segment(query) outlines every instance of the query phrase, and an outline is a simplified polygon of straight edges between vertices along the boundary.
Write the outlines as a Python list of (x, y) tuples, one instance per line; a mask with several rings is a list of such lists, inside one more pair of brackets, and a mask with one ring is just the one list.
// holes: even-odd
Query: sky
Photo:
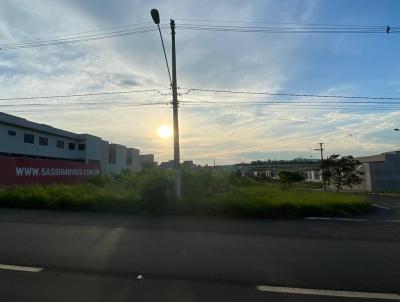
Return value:
[[(306, 94), (326, 94), (356, 96), (400, 97), (400, 35), (383, 33), (386, 26), (399, 27), (398, 15), (400, 2), (395, 0), (336, 0), (263, 0), (244, 1), (234, 0), (203, 1), (187, 0), (165, 1), (90, 0), (46, 1), (1, 0), (0, 5), (0, 45), (33, 39), (85, 32), (98, 29), (113, 27), (112, 31), (126, 29), (125, 25), (140, 27), (155, 26), (151, 21), (150, 10), (156, 7), (160, 12), (162, 24), (167, 24), (169, 19), (175, 19), (178, 29), (176, 36), (178, 85), (180, 89), (180, 124), (181, 158), (203, 164), (227, 164), (254, 160), (304, 158), (319, 158), (318, 142), (325, 142), (326, 154), (365, 155), (399, 150), (400, 133), (392, 130), (400, 127), (400, 109), (380, 110), (385, 106), (377, 105), (356, 109), (345, 104), (340, 107), (330, 104), (331, 99), (318, 100), (318, 106), (307, 108), (303, 106), (261, 106), (250, 103), (256, 101), (316, 101), (306, 97), (300, 98), (240, 95), (193, 91), (186, 93), (188, 88)], [(156, 134), (160, 125), (172, 125), (168, 75), (157, 30), (140, 34), (86, 42), (33, 48), (0, 50), (0, 98), (61, 95), (151, 89), (160, 89), (159, 93), (154, 91), (116, 95), (30, 100), (0, 100), (1, 111), (66, 130), (97, 135), (108, 141), (138, 148), (144, 153), (153, 153), (159, 162), (173, 158), (172, 138), (162, 138)], [(186, 23), (205, 24), (205, 20), (244, 21), (249, 23), (212, 23), (248, 26), (285, 26), (300, 27), (304, 24), (320, 24), (382, 26), (382, 34), (356, 34), (340, 33), (318, 34), (277, 34), (200, 31), (178, 28)], [(169, 62), (171, 45), (170, 30), (162, 29)], [(153, 102), (163, 103), (158, 105), (128, 106)], [(212, 105), (211, 102), (224, 102), (224, 105)]]

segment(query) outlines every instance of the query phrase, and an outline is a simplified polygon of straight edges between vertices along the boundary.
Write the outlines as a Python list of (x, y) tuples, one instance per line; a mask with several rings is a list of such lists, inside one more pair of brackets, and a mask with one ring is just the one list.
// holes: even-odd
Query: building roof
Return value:
[(33, 122), (26, 120), (26, 119), (0, 112), (0, 123), (2, 123), (23, 128), (33, 130), (64, 137), (77, 140), (82, 139), (79, 134), (78, 134), (53, 127), (45, 124), (41, 124)]
[(368, 156), (358, 157), (355, 159), (357, 160), (361, 163), (381, 162), (385, 161), (385, 155), (384, 153), (382, 154)]

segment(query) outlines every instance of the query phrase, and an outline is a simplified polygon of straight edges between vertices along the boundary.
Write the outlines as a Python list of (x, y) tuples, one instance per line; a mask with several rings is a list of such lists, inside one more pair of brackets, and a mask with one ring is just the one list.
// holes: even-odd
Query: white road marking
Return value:
[(372, 204), (372, 206), (383, 209), (387, 210), (391, 209), (389, 207), (385, 207), (377, 204)]
[(341, 221), (360, 222), (376, 222), (395, 223), (400, 223), (400, 220), (384, 219), (364, 219), (348, 218), (344, 218), (326, 217), (306, 217), (305, 220), (315, 220), (334, 221)]
[(368, 219), (364, 219), (348, 218), (344, 218), (326, 217), (307, 217), (303, 219), (310, 220), (327, 220), (344, 221), (350, 221), (361, 222), (365, 222), (369, 221)]
[(261, 291), (281, 293), (295, 294), (312, 295), (328, 296), (343, 297), (355, 298), (374, 299), (399, 300), (400, 300), (400, 294), (384, 293), (358, 292), (354, 291), (345, 291), (333, 290), (315, 289), (299, 288), (287, 287), (269, 286), (263, 285), (257, 286), (257, 290)]
[(333, 218), (333, 220), (342, 221), (349, 221), (364, 222), (369, 221), (369, 219), (363, 219), (347, 218)]
[(43, 270), (43, 268), (36, 267), (22, 266), (8, 265), (4, 264), (0, 264), (0, 269), (9, 270), (21, 271), (28, 272), (39, 272)]

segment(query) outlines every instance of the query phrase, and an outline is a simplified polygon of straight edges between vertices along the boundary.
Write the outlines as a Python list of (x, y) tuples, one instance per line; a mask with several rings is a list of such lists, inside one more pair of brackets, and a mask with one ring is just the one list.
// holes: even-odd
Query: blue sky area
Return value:
[[(0, 46), (9, 43), (63, 34), (79, 33), (101, 28), (145, 22), (135, 27), (152, 26), (149, 12), (151, 8), (158, 8), (164, 24), (172, 17), (177, 23), (178, 86), (206, 88), (303, 94), (325, 94), (380, 97), (400, 97), (400, 34), (384, 32), (387, 25), (400, 28), (398, 17), (400, 1), (325, 0), (213, 1), (97, 1), (39, 1), (5, 1), (0, 2)], [(196, 92), (181, 95), (182, 104), (180, 110), (182, 157), (201, 163), (212, 163), (213, 158), (222, 164), (259, 159), (288, 159), (300, 156), (318, 158), (318, 153), (313, 151), (319, 141), (325, 142), (327, 153), (362, 155), (399, 150), (400, 133), (392, 130), (400, 127), (400, 106), (380, 104), (363, 104), (356, 108), (348, 103), (334, 103), (339, 100), (324, 99), (236, 95)], [(162, 88), (168, 88), (168, 79), (158, 34), (154, 31), (137, 35), (79, 43), (0, 51), (0, 98)], [(92, 133), (110, 141), (140, 148), (144, 153), (153, 152), (159, 161), (172, 159), (172, 139), (163, 139), (156, 134), (159, 125), (171, 125), (172, 113), (169, 105), (145, 106), (124, 106), (152, 102), (168, 102), (171, 96), (149, 93), (71, 99), (19, 100), (0, 101), (1, 111), (80, 133)], [(383, 31), (377, 34), (330, 33), (278, 34), (200, 31), (178, 28), (185, 23), (223, 25), (287, 27), (299, 28), (313, 24), (330, 24), (334, 26), (376, 26)], [(264, 106), (251, 104), (260, 101), (289, 101), (293, 106)], [(170, 32), (166, 28), (163, 32), (168, 56), (170, 56)], [(204, 19), (242, 22), (195, 21)], [(311, 101), (317, 102), (309, 107), (301, 105)], [(92, 102), (97, 105), (83, 105)]]

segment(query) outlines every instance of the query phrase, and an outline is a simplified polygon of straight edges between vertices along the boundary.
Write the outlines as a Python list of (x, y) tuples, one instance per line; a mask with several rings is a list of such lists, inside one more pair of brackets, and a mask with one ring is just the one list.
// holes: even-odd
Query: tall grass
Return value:
[(85, 211), (106, 211), (115, 212), (172, 214), (191, 215), (212, 215), (236, 217), (293, 217), (313, 215), (340, 215), (358, 213), (370, 210), (370, 206), (364, 195), (313, 191), (302, 188), (284, 188), (276, 184), (260, 183), (251, 179), (235, 177), (223, 171), (208, 169), (184, 170), (182, 174), (182, 183), (183, 199), (177, 202), (173, 197), (173, 174), (168, 171), (154, 169), (137, 174), (125, 173), (116, 177), (98, 176), (85, 183), (73, 185), (29, 186), (24, 187), (0, 188), (0, 207), (32, 208)]

